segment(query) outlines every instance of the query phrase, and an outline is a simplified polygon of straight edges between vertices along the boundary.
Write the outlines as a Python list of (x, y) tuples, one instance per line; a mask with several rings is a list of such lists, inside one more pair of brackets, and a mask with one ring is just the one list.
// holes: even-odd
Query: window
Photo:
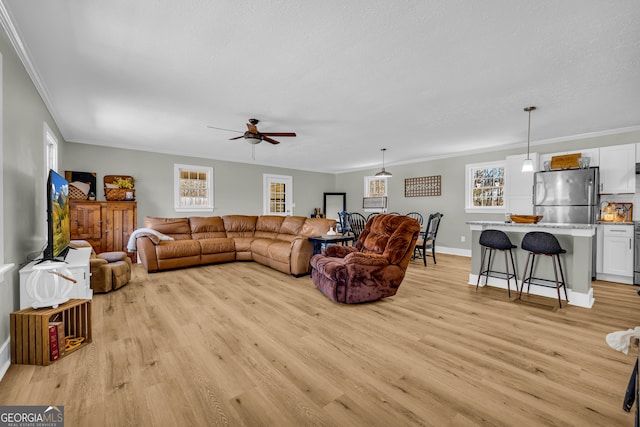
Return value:
[[(372, 200), (364, 201), (363, 199), (363, 210), (366, 212), (384, 212), (387, 206), (386, 204), (387, 188), (387, 177), (365, 176), (364, 179), (364, 198), (380, 198), (379, 202), (371, 201)], [(384, 207), (365, 207), (372, 204), (378, 205)]]
[(58, 171), (58, 143), (57, 139), (54, 134), (49, 127), (46, 122), (43, 122), (43, 131), (44, 149), (45, 171), (45, 181), (50, 169)]
[(366, 176), (365, 181), (364, 197), (382, 197), (387, 196), (387, 177)]
[(213, 182), (213, 168), (209, 167), (174, 164), (174, 206), (176, 211), (213, 211), (214, 207), (213, 196), (214, 191)]
[(282, 176), (278, 175), (264, 174), (263, 179), (264, 192), (263, 197), (263, 213), (266, 215), (274, 215), (287, 216), (293, 214), (292, 191), (292, 184), (293, 178), (290, 176)]
[(504, 212), (504, 206), (505, 168), (504, 162), (494, 162), (496, 163), (474, 164), (466, 165), (466, 212)]

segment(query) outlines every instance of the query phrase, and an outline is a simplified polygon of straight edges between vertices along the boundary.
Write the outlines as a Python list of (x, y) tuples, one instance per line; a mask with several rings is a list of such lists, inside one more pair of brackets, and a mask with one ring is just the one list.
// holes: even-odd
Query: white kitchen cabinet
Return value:
[(610, 194), (635, 193), (635, 170), (636, 148), (635, 144), (626, 144), (600, 148), (600, 194)]
[[(505, 179), (504, 200), (505, 212), (517, 214), (528, 215), (533, 214), (533, 203), (532, 199), (533, 191), (533, 180), (534, 172), (521, 172), (523, 162), (526, 158), (526, 154), (507, 156), (505, 166)], [(534, 166), (534, 171), (538, 170), (538, 153), (530, 153), (530, 158), (533, 162)]]
[(603, 231), (602, 254), (602, 273), (606, 274), (632, 278), (633, 276), (634, 251), (633, 247), (634, 229), (633, 225), (623, 224), (625, 225), (603, 224)]

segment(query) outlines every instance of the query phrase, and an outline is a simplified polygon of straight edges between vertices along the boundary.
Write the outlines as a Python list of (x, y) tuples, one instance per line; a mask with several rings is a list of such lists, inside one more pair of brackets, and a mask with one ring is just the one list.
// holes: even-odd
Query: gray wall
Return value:
[[(422, 213), (426, 220), (429, 213), (440, 212), (444, 214), (439, 230), (437, 247), (452, 253), (468, 253), (471, 249), (471, 232), (465, 222), (473, 220), (504, 220), (504, 214), (465, 214), (465, 164), (504, 160), (507, 156), (526, 153), (526, 148), (469, 154), (461, 153), (459, 157), (454, 157), (398, 166), (386, 165), (386, 169), (394, 175), (388, 179), (388, 212), (396, 211), (400, 213), (415, 211)], [(586, 138), (550, 144), (534, 145), (530, 151), (542, 154), (640, 142), (640, 131), (636, 131), (605, 136)], [(362, 203), (364, 188), (364, 177), (373, 175), (381, 169), (376, 169), (340, 174), (336, 178), (336, 192), (347, 192), (347, 210), (363, 212)], [(441, 175), (442, 183), (441, 196), (417, 197), (404, 198), (404, 178)], [(466, 242), (460, 242), (463, 235)]]
[[(185, 157), (132, 150), (116, 149), (101, 146), (73, 143), (65, 143), (65, 155), (60, 166), (62, 170), (97, 172), (97, 200), (104, 200), (103, 179), (104, 175), (130, 175), (136, 178), (136, 200), (138, 204), (138, 225), (142, 226), (143, 216), (175, 217), (180, 216), (205, 216), (235, 214), (262, 215), (263, 205), (263, 173), (293, 176), (293, 200), (295, 204), (294, 215), (309, 216), (315, 207), (322, 207), (324, 192), (333, 191), (335, 184), (335, 175), (279, 168), (190, 157)], [(215, 208), (213, 212), (175, 212), (173, 196), (174, 172), (174, 163), (214, 167), (214, 202)]]
[(5, 274), (5, 279), (0, 285), (0, 347), (9, 337), (9, 313), (19, 308), (19, 285), (18, 270), (21, 264), (25, 263), (29, 255), (41, 250), (46, 242), (44, 216), (46, 209), (45, 193), (46, 175), (44, 164), (43, 122), (47, 123), (60, 142), (60, 156), (64, 157), (64, 142), (55, 124), (11, 44), (4, 31), (0, 31), (0, 51), (2, 55), (2, 81), (3, 91), (2, 126), (3, 148), (1, 158), (3, 168), (4, 226), (2, 231), (5, 253), (5, 262), (17, 264), (17, 268)]

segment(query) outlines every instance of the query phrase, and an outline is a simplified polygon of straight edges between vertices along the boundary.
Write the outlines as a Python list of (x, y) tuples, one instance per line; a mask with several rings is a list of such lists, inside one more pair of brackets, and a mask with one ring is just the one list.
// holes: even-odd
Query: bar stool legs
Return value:
[[(525, 235), (522, 241), (522, 249), (529, 251), (525, 265), (523, 278), (520, 289), (518, 299), (521, 299), (522, 293), (526, 282), (527, 285), (527, 294), (529, 293), (531, 284), (550, 287), (539, 281), (554, 282), (550, 280), (533, 277), (534, 266), (536, 255), (543, 255), (552, 257), (555, 282), (560, 309), (562, 306), (560, 288), (564, 288), (565, 299), (568, 304), (568, 298), (565, 279), (560, 258), (560, 254), (567, 252), (561, 248), (555, 236), (549, 233), (539, 232), (530, 232)], [(558, 275), (558, 269), (560, 273), (560, 281)], [(534, 278), (539, 283), (534, 283)]]
[[(486, 230), (481, 233), (480, 242), (482, 249), (481, 263), (476, 285), (476, 290), (478, 289), (481, 276), (485, 275), (485, 286), (487, 285), (489, 276), (493, 273), (495, 278), (497, 274), (506, 276), (507, 283), (508, 295), (510, 298), (510, 279), (514, 278), (516, 286), (516, 292), (518, 292), (517, 275), (512, 250), (517, 247), (512, 244), (508, 237), (504, 232), (497, 230)], [(495, 257), (492, 258), (492, 253), (497, 250), (504, 253), (506, 272), (500, 272), (492, 270), (492, 262)], [(508, 250), (511, 260), (512, 272), (509, 271), (509, 264), (507, 254)], [(488, 252), (488, 257), (486, 269), (484, 267)]]

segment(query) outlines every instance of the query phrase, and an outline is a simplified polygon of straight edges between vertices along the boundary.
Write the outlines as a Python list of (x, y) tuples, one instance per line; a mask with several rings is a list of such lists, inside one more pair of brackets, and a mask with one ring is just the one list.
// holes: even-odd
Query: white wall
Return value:
[[(388, 211), (396, 211), (402, 214), (417, 210), (426, 218), (429, 213), (440, 212), (444, 214), (439, 230), (437, 246), (453, 253), (468, 253), (471, 248), (471, 233), (465, 222), (475, 220), (504, 220), (504, 214), (467, 214), (464, 209), (465, 185), (465, 164), (488, 162), (506, 159), (508, 155), (521, 154), (527, 148), (470, 154), (460, 153), (459, 157), (453, 157), (398, 166), (387, 165), (386, 169), (394, 175), (388, 181)], [(640, 130), (610, 135), (579, 139), (550, 144), (534, 144), (531, 151), (543, 154), (564, 151), (570, 151), (596, 147), (640, 142)], [(336, 178), (336, 192), (347, 192), (347, 210), (362, 212), (363, 182), (365, 176), (374, 175), (379, 169), (340, 174)], [(404, 197), (404, 179), (435, 175), (442, 175), (442, 187), (441, 196), (417, 197)], [(640, 195), (634, 212), (634, 217), (640, 216)], [(631, 201), (628, 196), (614, 196), (622, 201)], [(460, 241), (463, 236), (466, 242)]]
[[(93, 145), (74, 143), (65, 143), (65, 154), (60, 161), (62, 170), (93, 172), (97, 173), (97, 200), (104, 200), (103, 179), (104, 175), (130, 175), (135, 177), (136, 198), (138, 210), (138, 225), (142, 226), (143, 216), (175, 217), (237, 214), (262, 215), (263, 203), (263, 173), (293, 176), (293, 189), (294, 215), (309, 216), (315, 207), (322, 206), (323, 200), (323, 193), (333, 191), (335, 184), (335, 175), (215, 160), (154, 153), (133, 150), (115, 149)], [(214, 167), (214, 211), (197, 213), (175, 212), (173, 196), (173, 169), (175, 163)]]
[[(43, 122), (47, 123), (59, 140), (63, 140), (51, 116), (23, 66), (4, 31), (0, 31), (0, 52), (2, 53), (3, 97), (2, 119), (3, 123), (3, 148), (2, 152), (3, 176), (2, 190), (4, 198), (4, 228), (2, 232), (6, 263), (14, 263), (17, 267), (5, 274), (5, 279), (0, 285), (0, 351), (9, 341), (9, 314), (19, 308), (19, 288), (18, 267), (26, 262), (29, 256), (42, 249), (46, 239), (45, 234), (46, 224), (41, 223), (46, 210), (45, 195), (46, 178), (43, 169), (44, 159)], [(61, 143), (60, 155), (64, 157), (64, 148)], [(4, 358), (6, 353), (0, 353), (0, 359)], [(0, 369), (5, 361), (0, 360)]]

